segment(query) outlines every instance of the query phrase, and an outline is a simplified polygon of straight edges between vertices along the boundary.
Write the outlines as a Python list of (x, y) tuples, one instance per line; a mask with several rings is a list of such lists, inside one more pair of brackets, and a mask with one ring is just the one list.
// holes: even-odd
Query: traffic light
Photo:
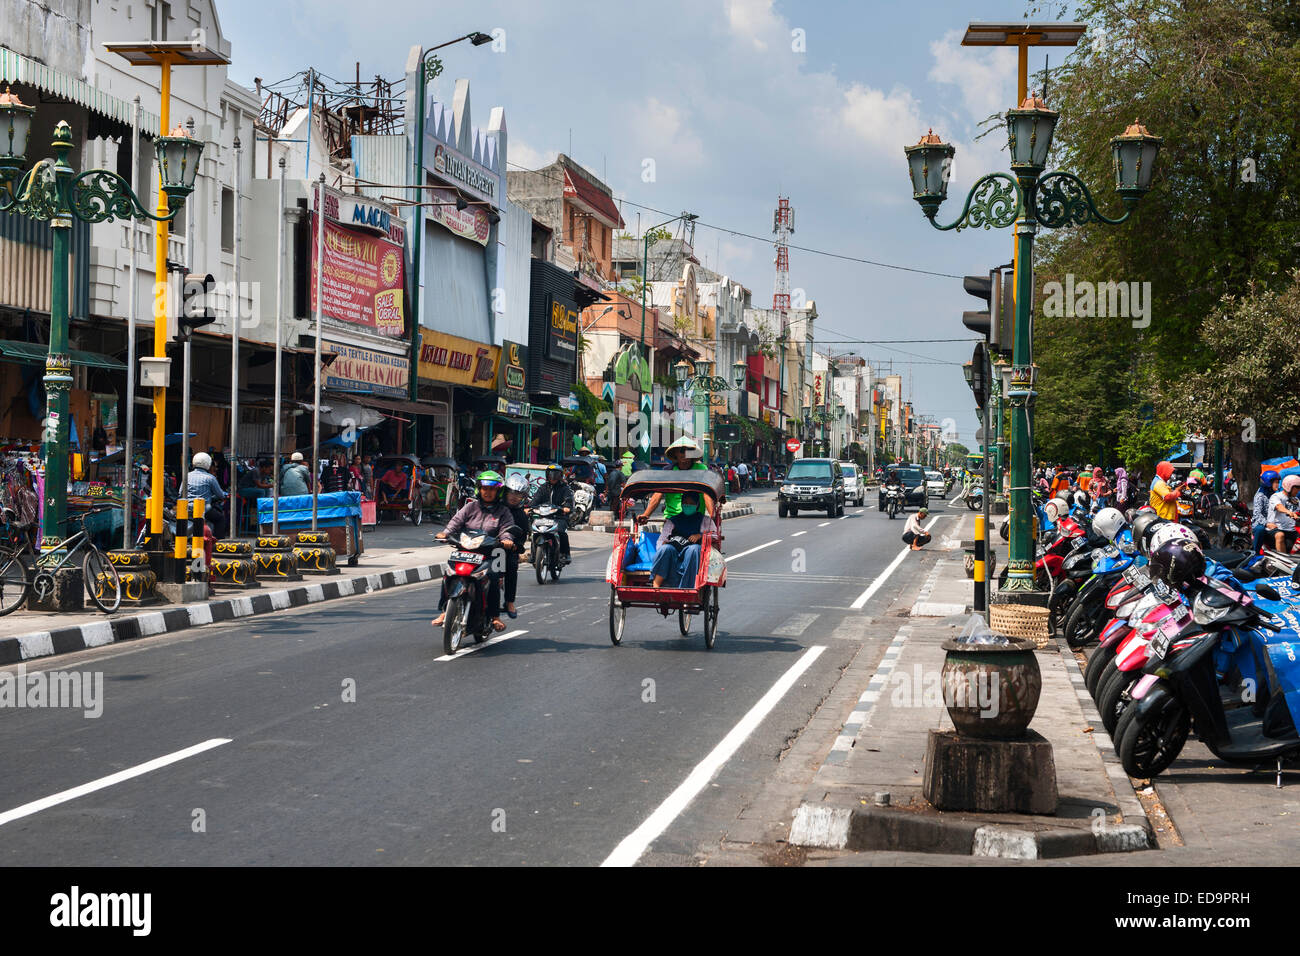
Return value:
[[(962, 321), (964, 326), (988, 339), (991, 331), (990, 308), (979, 311), (963, 311)], [(965, 276), (963, 280), (963, 288), (969, 294), (990, 303), (992, 296), (992, 282), (988, 276)]]
[(1012, 356), (1014, 341), (1014, 269), (1005, 268), (994, 271), (993, 275), (1000, 280), (1001, 286), (997, 309), (997, 320), (991, 331), (991, 341), (995, 350), (1008, 357)]
[(216, 319), (216, 313), (212, 305), (210, 296), (215, 286), (214, 277), (210, 274), (202, 276), (194, 274), (184, 276), (181, 313), (178, 319), (177, 328), (178, 338), (183, 341), (189, 338), (195, 329), (213, 323)]
[(738, 425), (732, 424), (716, 424), (714, 427), (714, 437), (715, 443), (728, 444), (739, 443), (740, 439), (740, 430)]

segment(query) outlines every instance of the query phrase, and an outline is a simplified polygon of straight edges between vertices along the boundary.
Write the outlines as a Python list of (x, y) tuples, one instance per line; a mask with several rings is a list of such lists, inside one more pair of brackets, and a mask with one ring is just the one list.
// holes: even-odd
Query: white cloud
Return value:
[(961, 47), (962, 32), (954, 29), (929, 45), (934, 61), (927, 78), (938, 84), (955, 86), (959, 91), (968, 122), (973, 124), (996, 112), (1001, 112), (1013, 105), (1017, 75), (1017, 57), (1013, 48)]
[(679, 163), (694, 166), (702, 162), (705, 156), (701, 139), (687, 126), (680, 108), (660, 101), (657, 97), (649, 97), (637, 124), (644, 136), (652, 155), (660, 167), (667, 163)]
[(727, 7), (728, 22), (733, 33), (750, 41), (757, 50), (766, 52), (768, 39), (783, 29), (780, 18), (772, 11), (774, 0), (729, 0)]
[(853, 84), (843, 91), (838, 114), (832, 121), (856, 136), (860, 143), (876, 154), (899, 159), (903, 147), (915, 141), (924, 131), (916, 100), (907, 90), (896, 88), (887, 93), (862, 84)]
[(519, 167), (532, 170), (539, 169), (551, 164), (556, 158), (558, 154), (555, 150), (538, 150), (521, 140), (512, 137), (508, 144), (508, 161), (513, 169)]

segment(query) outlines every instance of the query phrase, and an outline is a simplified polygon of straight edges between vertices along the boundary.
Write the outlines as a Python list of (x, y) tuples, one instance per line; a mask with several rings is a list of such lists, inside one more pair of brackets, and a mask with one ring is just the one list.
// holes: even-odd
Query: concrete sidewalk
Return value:
[(1043, 689), (1031, 728), (1052, 744), (1059, 795), (1059, 809), (1054, 816), (941, 812), (922, 798), (922, 781), (929, 730), (953, 730), (938, 687), (945, 656), (941, 642), (960, 633), (973, 593), (973, 582), (965, 576), (960, 541), (973, 533), (973, 516), (966, 516), (934, 544), (938, 559), (879, 663), (854, 661), (843, 677), (861, 692), (796, 811), (788, 842), (802, 846), (853, 850), (914, 851), (1030, 859), (1143, 849), (1153, 845), (1150, 825), (1128, 780), (1118, 768), (1094, 710), (1085, 701), (1080, 673), (1068, 648), (1051, 644), (1037, 653)]
[[(336, 575), (304, 574), (300, 583), (261, 579), (262, 587), (249, 589), (216, 586), (207, 600), (188, 604), (123, 605), (110, 616), (98, 611), (87, 599), (87, 611), (71, 613), (29, 611), (26, 607), (0, 618), (0, 666), (78, 651), (111, 643), (170, 633), (188, 628), (304, 606), (311, 603), (365, 594), (400, 586), (441, 580), (441, 567), (452, 548), (433, 539), (442, 526), (401, 524), (366, 531), (365, 550), (354, 568), (341, 563)], [(570, 531), (571, 548), (575, 556), (589, 550), (608, 548), (608, 538), (589, 531)]]

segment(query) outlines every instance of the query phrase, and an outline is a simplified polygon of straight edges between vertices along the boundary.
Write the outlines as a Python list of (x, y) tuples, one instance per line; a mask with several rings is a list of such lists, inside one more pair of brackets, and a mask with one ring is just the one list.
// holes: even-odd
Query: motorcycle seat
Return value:
[(1241, 564), (1251, 557), (1251, 553), (1228, 549), (1205, 549), (1203, 553), (1206, 558), (1213, 560), (1222, 565), (1229, 568), (1234, 568)]

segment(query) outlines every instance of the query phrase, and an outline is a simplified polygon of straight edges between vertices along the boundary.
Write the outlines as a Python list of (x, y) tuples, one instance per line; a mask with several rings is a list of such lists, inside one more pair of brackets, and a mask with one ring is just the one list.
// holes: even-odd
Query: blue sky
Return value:
[[(455, 4), (400, 0), (363, 6), (331, 0), (218, 0), (222, 28), (233, 44), (231, 78), (251, 87), (254, 75), (273, 82), (311, 65), (333, 77), (352, 78), (359, 59), (362, 77), (400, 77), (411, 45), (431, 46), (473, 30), (504, 30), (504, 50), (460, 44), (444, 50), (445, 71), (434, 87), (447, 100), (456, 77), (470, 78), (474, 123), (485, 126), (492, 106), (505, 107), (512, 163), (533, 168), (563, 151), (607, 179), (630, 227), (653, 224), (686, 209), (700, 215), (695, 247), (702, 261), (751, 287), (756, 305), (770, 305), (773, 282), (771, 220), (778, 193), (790, 196), (797, 213), (793, 245), (959, 276), (1010, 260), (1010, 231), (938, 233), (927, 224), (911, 196), (902, 150), (931, 127), (958, 148), (951, 198), (939, 218), (951, 218), (970, 184), (984, 172), (1005, 167), (1005, 137), (998, 133), (973, 144), (979, 121), (1014, 104), (1015, 53), (958, 46), (967, 21), (1021, 21), (1026, 0), (910, 3), (838, 0), (661, 0), (655, 4), (569, 0), (484, 0)], [(820, 316), (818, 340), (965, 338), (959, 314), (977, 306), (955, 278), (920, 275), (790, 249), (791, 286), (816, 301)], [(971, 342), (862, 345), (827, 343), (827, 349), (854, 350), (906, 374), (916, 412), (954, 421), (962, 443), (973, 444), (976, 416), (959, 365), (970, 357)], [(1071, 19), (1073, 11), (1056, 2), (1034, 19)], [(645, 159), (654, 159), (655, 180), (642, 181)], [(764, 238), (762, 242), (729, 234), (713, 225)], [(1043, 53), (1031, 53), (1030, 72), (1042, 67)]]

